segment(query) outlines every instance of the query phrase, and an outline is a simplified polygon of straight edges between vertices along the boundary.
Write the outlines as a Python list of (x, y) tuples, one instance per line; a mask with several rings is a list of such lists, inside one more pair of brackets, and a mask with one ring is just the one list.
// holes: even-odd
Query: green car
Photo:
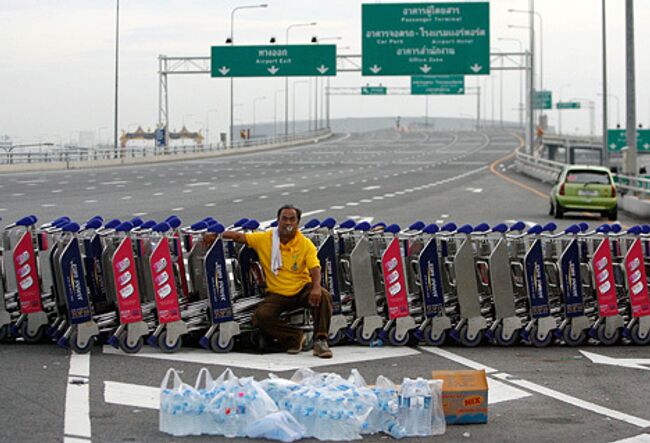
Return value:
[(559, 175), (550, 195), (550, 215), (554, 215), (558, 219), (563, 217), (567, 211), (579, 211), (598, 212), (612, 220), (617, 220), (617, 199), (616, 187), (612, 176), (609, 170), (605, 167), (569, 165)]

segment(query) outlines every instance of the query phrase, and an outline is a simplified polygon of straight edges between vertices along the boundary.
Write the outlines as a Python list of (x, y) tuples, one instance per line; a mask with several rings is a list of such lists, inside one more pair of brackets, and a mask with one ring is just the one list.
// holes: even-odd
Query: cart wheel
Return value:
[(397, 337), (397, 333), (396, 328), (391, 328), (388, 332), (388, 341), (391, 346), (403, 346), (407, 344), (409, 342), (410, 338), (410, 332), (409, 334), (408, 330), (402, 339), (398, 339)]
[(88, 341), (85, 346), (82, 347), (78, 345), (77, 339), (78, 335), (76, 331), (75, 331), (70, 334), (69, 340), (70, 346), (73, 351), (78, 354), (85, 354), (91, 351), (94, 341), (94, 337), (89, 340)]
[(11, 341), (13, 337), (12, 336), (10, 332), (10, 325), (8, 324), (1, 327), (0, 328), (0, 342), (7, 342)]
[(474, 347), (478, 346), (481, 342), (483, 337), (480, 332), (472, 339), (469, 338), (468, 333), (468, 325), (464, 324), (459, 331), (459, 338), (460, 342), (463, 346), (470, 347)]
[(165, 353), (174, 353), (178, 351), (182, 346), (182, 337), (178, 337), (175, 343), (174, 342), (171, 346), (167, 344), (166, 337), (168, 332), (164, 330), (158, 335), (158, 345), (161, 350)]
[(553, 335), (551, 331), (548, 332), (546, 336), (541, 339), (537, 335), (538, 329), (537, 325), (532, 327), (529, 333), (529, 340), (532, 345), (539, 348), (548, 346), (552, 343)]
[(361, 326), (355, 330), (355, 339), (358, 344), (364, 346), (370, 346), (371, 343), (377, 340), (378, 336), (377, 330), (376, 332), (375, 330), (368, 339), (367, 337), (367, 339), (363, 337), (363, 327)]
[(572, 336), (573, 331), (571, 326), (569, 323), (562, 331), (562, 338), (567, 345), (572, 346), (579, 346), (583, 344), (587, 339), (587, 335), (585, 331), (581, 331), (577, 337)]
[(41, 342), (44, 338), (45, 334), (46, 326), (43, 326), (38, 329), (35, 334), (31, 335), (28, 326), (28, 322), (23, 322), (20, 327), (20, 334), (23, 338), (26, 343), (36, 343)]
[(501, 346), (512, 346), (516, 344), (519, 338), (518, 331), (515, 331), (508, 339), (504, 335), (504, 329), (502, 324), (500, 324), (495, 328), (494, 339), (495, 343)]
[(219, 343), (220, 333), (221, 332), (217, 331), (210, 337), (209, 346), (211, 350), (216, 353), (226, 353), (231, 351), (234, 347), (235, 342), (233, 336), (224, 347)]
[(604, 345), (614, 345), (619, 341), (621, 337), (619, 328), (610, 335), (607, 334), (605, 324), (598, 325), (596, 332), (596, 337), (598, 341)]
[(135, 344), (136, 345), (131, 346), (128, 344), (127, 337), (128, 335), (126, 331), (119, 335), (118, 341), (118, 345), (120, 349), (124, 352), (128, 354), (133, 354), (138, 352), (142, 349), (144, 342), (143, 337), (140, 337)]
[(635, 323), (630, 330), (630, 337), (634, 344), (639, 345), (646, 345), (650, 343), (650, 332), (647, 332), (645, 336), (640, 335), (639, 327), (639, 323)]
[(446, 340), (447, 335), (445, 330), (440, 333), (441, 334), (435, 335), (433, 334), (432, 325), (427, 325), (423, 331), (424, 340), (427, 345), (434, 346), (441, 346)]
[(343, 329), (339, 329), (335, 334), (331, 335), (328, 337), (328, 341), (331, 346), (335, 346), (340, 344), (344, 342), (347, 338), (344, 330)]

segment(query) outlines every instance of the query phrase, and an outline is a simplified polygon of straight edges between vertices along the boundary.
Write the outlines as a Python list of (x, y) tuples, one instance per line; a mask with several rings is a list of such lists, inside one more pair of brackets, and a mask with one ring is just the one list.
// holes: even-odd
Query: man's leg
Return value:
[(258, 327), (271, 336), (275, 338), (284, 346), (288, 348), (296, 347), (300, 344), (303, 334), (301, 330), (288, 326), (285, 321), (280, 319), (280, 314), (285, 311), (293, 309), (297, 306), (297, 297), (288, 297), (268, 292), (263, 301), (256, 309), (252, 320), (253, 325)]
[(321, 339), (327, 340), (329, 333), (330, 324), (332, 315), (332, 299), (330, 293), (326, 290), (321, 288), (321, 298), (319, 306), (311, 306), (309, 303), (309, 293), (312, 285), (307, 285), (298, 295), (301, 305), (305, 307), (311, 307), (314, 319), (314, 335), (316, 340)]

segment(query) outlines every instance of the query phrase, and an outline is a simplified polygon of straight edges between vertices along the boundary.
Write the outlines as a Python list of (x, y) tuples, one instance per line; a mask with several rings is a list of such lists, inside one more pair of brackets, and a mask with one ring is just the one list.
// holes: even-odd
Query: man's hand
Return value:
[(309, 299), (308, 297), (309, 303), (313, 306), (317, 306), (320, 304), (321, 296), (321, 291), (320, 287), (316, 288), (317, 287), (312, 287), (309, 294)]

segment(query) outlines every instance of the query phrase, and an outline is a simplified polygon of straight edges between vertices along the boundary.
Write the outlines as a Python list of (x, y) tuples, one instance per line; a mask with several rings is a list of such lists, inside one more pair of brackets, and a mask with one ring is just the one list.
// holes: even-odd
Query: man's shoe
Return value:
[(300, 338), (299, 343), (298, 345), (294, 347), (290, 347), (287, 351), (288, 354), (297, 354), (301, 352), (302, 352), (305, 343), (307, 338), (305, 334), (303, 333)]
[(323, 339), (319, 339), (314, 342), (313, 349), (313, 355), (322, 358), (332, 358), (333, 354), (328, 345), (327, 341)]

